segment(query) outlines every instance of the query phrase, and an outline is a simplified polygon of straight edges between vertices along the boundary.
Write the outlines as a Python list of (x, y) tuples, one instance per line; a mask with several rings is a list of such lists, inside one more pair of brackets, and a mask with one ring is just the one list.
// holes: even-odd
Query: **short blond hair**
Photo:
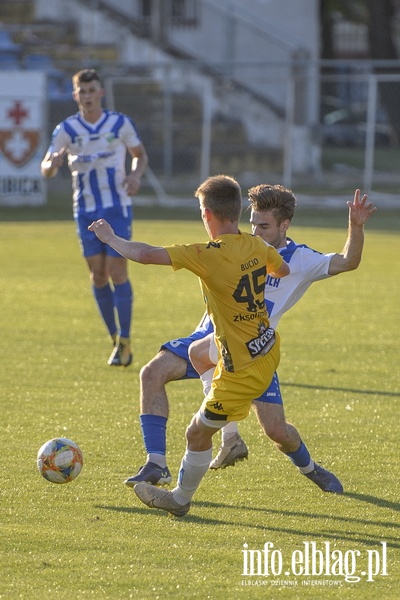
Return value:
[(233, 177), (225, 175), (218, 175), (207, 178), (195, 191), (195, 197), (202, 201), (204, 206), (210, 210), (219, 220), (223, 221), (227, 220), (231, 222), (239, 221), (242, 207), (242, 195), (240, 185)]

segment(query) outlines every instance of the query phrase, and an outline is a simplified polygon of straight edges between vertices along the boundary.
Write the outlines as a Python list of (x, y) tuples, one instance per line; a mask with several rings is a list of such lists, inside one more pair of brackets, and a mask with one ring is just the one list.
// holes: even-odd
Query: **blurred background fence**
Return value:
[[(130, 0), (69, 0), (67, 16), (63, 0), (2, 0), (0, 4), (0, 73), (35, 71), (47, 74), (46, 130), (41, 132), (44, 151), (55, 126), (78, 108), (72, 99), (71, 75), (82, 67), (98, 68), (106, 90), (105, 105), (129, 115), (135, 121), (149, 155), (150, 169), (142, 190), (154, 193), (159, 200), (173, 194), (189, 194), (210, 173), (231, 173), (245, 186), (267, 181), (323, 195), (348, 193), (356, 187), (399, 198), (400, 172), (400, 59), (400, 3), (396, 0), (367, 4), (361, 0), (336, 1), (334, 9), (324, 0), (248, 0), (245, 4), (239, 0)], [(69, 171), (63, 167), (54, 186), (70, 185)], [(382, 5), (393, 7), (390, 14)]]
[[(282, 77), (280, 64), (257, 63), (236, 65), (237, 72), (251, 70), (259, 88), (279, 88), (286, 110), (264, 110), (253, 128), (237, 115), (230, 115), (215, 108), (215, 97), (222, 92), (234, 97), (243, 94), (240, 86), (231, 81), (199, 79), (186, 83), (194, 67), (188, 63), (171, 66), (157, 65), (157, 76), (145, 75), (133, 76), (109, 73), (105, 80), (107, 107), (126, 113), (135, 121), (149, 154), (151, 170), (165, 190), (186, 192), (209, 174), (224, 172), (233, 174), (241, 179), (245, 185), (263, 181), (280, 182), (287, 186), (323, 189), (328, 194), (359, 186), (369, 192), (397, 193), (400, 183), (400, 111), (397, 107), (400, 76), (382, 72), (378, 75), (372, 72), (372, 64), (325, 63), (318, 66), (320, 97), (318, 118), (310, 122), (304, 113), (305, 91), (316, 85), (307, 71)], [(54, 98), (50, 96), (48, 104), (48, 134), (58, 122), (76, 111), (76, 105), (71, 98)], [(248, 98), (249, 113), (257, 109)], [(335, 74), (323, 74), (328, 69), (334, 70)], [(391, 106), (395, 107), (394, 116), (389, 114)], [(218, 66), (223, 73), (224, 64)]]

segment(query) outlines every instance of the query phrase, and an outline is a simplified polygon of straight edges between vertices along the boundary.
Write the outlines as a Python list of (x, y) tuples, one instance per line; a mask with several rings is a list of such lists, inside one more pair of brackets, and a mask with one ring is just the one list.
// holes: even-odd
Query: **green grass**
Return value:
[[(398, 598), (399, 519), (398, 436), (400, 350), (398, 346), (400, 254), (400, 240), (389, 217), (386, 228), (382, 215), (379, 228), (368, 227), (363, 263), (358, 270), (315, 285), (281, 322), (282, 359), (279, 371), (288, 419), (296, 425), (316, 460), (334, 470), (343, 482), (347, 493), (340, 497), (325, 494), (308, 481), (262, 436), (253, 413), (239, 428), (250, 449), (249, 460), (223, 472), (210, 472), (205, 478), (186, 517), (180, 520), (143, 506), (121, 482), (144, 462), (138, 415), (138, 371), (165, 340), (189, 333), (204, 311), (197, 281), (191, 274), (162, 267), (129, 266), (136, 294), (133, 332), (135, 355), (133, 367), (119, 371), (105, 365), (111, 348), (96, 311), (71, 221), (0, 223), (1, 286), (1, 407), (0, 598), (32, 600), (130, 599), (311, 598), (334, 598), (372, 600)], [(243, 544), (259, 550), (270, 541), (283, 557), (284, 571), (294, 551), (305, 549), (304, 542), (315, 542), (320, 550), (328, 541), (332, 551), (359, 551), (357, 573), (365, 569), (367, 554), (387, 542), (387, 577), (379, 573), (372, 582), (346, 583), (343, 576), (243, 576)], [(84, 451), (85, 466), (77, 480), (67, 485), (54, 485), (42, 479), (36, 469), (36, 452), (43, 442), (58, 435), (73, 438)], [(200, 383), (180, 381), (168, 385), (171, 407), (168, 441), (169, 466), (176, 475), (184, 448), (184, 430), (201, 399)], [(199, 221), (141, 221), (135, 223), (135, 239), (161, 244), (205, 239)], [(292, 226), (292, 237), (324, 251), (341, 251), (344, 241), (345, 218), (341, 215), (319, 227)], [(336, 580), (341, 586), (322, 586), (318, 582)], [(242, 581), (264, 583), (268, 585), (242, 585)], [(303, 582), (312, 579), (314, 586), (305, 588)], [(296, 587), (287, 587), (287, 581), (298, 582)]]

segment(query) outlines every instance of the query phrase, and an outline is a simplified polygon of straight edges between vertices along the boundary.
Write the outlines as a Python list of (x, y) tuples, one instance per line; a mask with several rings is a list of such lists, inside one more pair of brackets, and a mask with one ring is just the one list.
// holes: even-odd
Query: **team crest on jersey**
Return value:
[(78, 147), (82, 147), (84, 143), (85, 139), (85, 137), (80, 135), (81, 136), (76, 136), (74, 140), (74, 145), (75, 143)]
[(22, 166), (33, 156), (39, 145), (40, 139), (40, 132), (35, 126), (36, 122), (32, 114), (34, 108), (29, 99), (19, 100), (11, 100), (7, 98), (0, 101), (0, 122), (2, 126), (0, 130), (0, 150), (9, 162), (18, 167)]
[(116, 136), (114, 132), (109, 132), (106, 136), (105, 140), (106, 138), (107, 143), (109, 143), (113, 142), (116, 138)]

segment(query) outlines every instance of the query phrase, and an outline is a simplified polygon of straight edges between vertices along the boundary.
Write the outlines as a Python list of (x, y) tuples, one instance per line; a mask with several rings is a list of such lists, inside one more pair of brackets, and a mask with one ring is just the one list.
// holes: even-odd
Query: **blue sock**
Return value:
[(119, 320), (120, 332), (120, 336), (126, 338), (130, 337), (131, 320), (132, 316), (133, 293), (131, 284), (128, 279), (124, 284), (114, 284), (114, 296), (115, 306), (117, 310)]
[(117, 329), (115, 318), (114, 301), (114, 296), (113, 291), (109, 283), (104, 286), (105, 287), (99, 288), (92, 286), (93, 293), (99, 310), (102, 317), (111, 336), (116, 335)]
[(302, 441), (299, 449), (294, 452), (285, 453), (293, 463), (296, 467), (307, 467), (309, 464), (310, 466), (311, 458), (310, 454), (307, 448)]
[(153, 453), (160, 454), (165, 456), (166, 452), (166, 432), (167, 418), (161, 416), (148, 414), (140, 415), (140, 421), (144, 443), (147, 454)]

